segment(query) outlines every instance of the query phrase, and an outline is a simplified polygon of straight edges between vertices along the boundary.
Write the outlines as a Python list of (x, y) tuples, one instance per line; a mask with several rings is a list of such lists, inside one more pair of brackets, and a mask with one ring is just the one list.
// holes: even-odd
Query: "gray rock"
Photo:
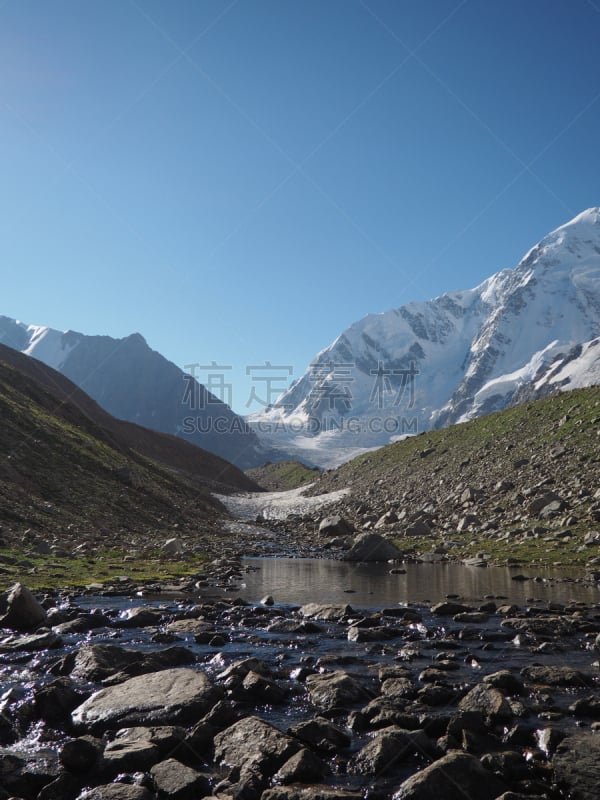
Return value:
[(158, 800), (195, 800), (211, 795), (211, 787), (206, 776), (174, 759), (170, 758), (155, 765), (150, 771), (157, 791)]
[(486, 770), (475, 756), (460, 752), (452, 751), (445, 756), (406, 780), (393, 796), (393, 800), (432, 800), (432, 798), (442, 798), (446, 800), (496, 800), (507, 788), (496, 776)]
[(137, 627), (142, 627), (157, 626), (160, 622), (162, 615), (161, 610), (156, 608), (140, 606), (127, 609), (119, 619), (118, 623), (120, 627), (132, 628)]
[(317, 717), (298, 724), (288, 730), (291, 735), (321, 752), (329, 753), (333, 753), (346, 748), (351, 744), (351, 737), (347, 731), (337, 725), (322, 717)]
[(284, 765), (287, 760), (300, 751), (301, 745), (298, 741), (257, 717), (251, 716), (240, 720), (214, 736), (215, 754), (215, 761), (219, 764), (237, 768), (245, 772), (251, 772), (263, 778), (271, 776)]
[(570, 800), (590, 800), (597, 797), (600, 784), (600, 741), (595, 735), (577, 734), (568, 737), (560, 743), (552, 760), (552, 764), (558, 784), (567, 791)]
[(548, 492), (543, 495), (534, 499), (528, 506), (528, 511), (531, 516), (540, 516), (551, 505), (553, 510), (559, 511), (565, 509), (565, 504), (562, 498), (554, 492)]
[(173, 537), (166, 540), (161, 549), (163, 554), (169, 556), (173, 556), (183, 554), (184, 550), (183, 544), (180, 538), (176, 537)]
[(360, 702), (364, 702), (371, 699), (370, 695), (360, 683), (343, 671), (306, 676), (306, 683), (312, 704), (323, 710), (330, 710), (334, 708), (346, 708)]
[(502, 693), (497, 689), (490, 685), (484, 683), (480, 683), (467, 693), (461, 700), (458, 705), (458, 710), (466, 712), (478, 712), (486, 716), (490, 723), (494, 724), (500, 722), (509, 721), (514, 716), (510, 705)]
[(524, 686), (522, 681), (508, 670), (500, 670), (483, 678), (483, 682), (500, 690), (509, 695), (520, 695), (524, 693)]
[(353, 613), (353, 609), (348, 605), (329, 605), (314, 603), (309, 603), (300, 608), (299, 613), (304, 617), (312, 619), (331, 620), (337, 621), (348, 615)]
[(359, 792), (348, 791), (329, 786), (318, 785), (308, 787), (290, 786), (277, 787), (269, 789), (262, 793), (261, 800), (362, 800), (363, 794)]
[(217, 702), (221, 694), (211, 683), (205, 674), (191, 669), (175, 668), (135, 677), (117, 685), (96, 692), (73, 712), (72, 720), (75, 727), (92, 733), (98, 730), (142, 725), (166, 725), (195, 722)]
[(528, 681), (535, 684), (543, 684), (551, 686), (564, 686), (593, 687), (594, 683), (593, 676), (585, 674), (578, 670), (565, 666), (532, 666), (524, 668), (520, 674)]
[(350, 534), (354, 531), (354, 527), (342, 517), (338, 515), (331, 515), (320, 521), (319, 528), (319, 534), (332, 537), (335, 536), (345, 536)]
[(349, 765), (349, 772), (357, 775), (383, 774), (397, 770), (402, 766), (405, 758), (429, 756), (433, 753), (437, 754), (435, 746), (423, 730), (407, 730), (397, 727), (392, 727), (382, 730), (353, 757)]
[(34, 652), (47, 649), (54, 649), (62, 646), (63, 642), (62, 638), (52, 631), (45, 630), (35, 633), (20, 635), (13, 635), (6, 637), (0, 641), (0, 652)]
[(46, 621), (47, 615), (45, 610), (26, 586), (19, 582), (13, 585), (10, 589), (0, 595), (0, 627), (8, 628), (21, 631), (29, 631)]
[(78, 796), (77, 800), (152, 800), (152, 795), (145, 787), (134, 784), (116, 783), (101, 785), (83, 792)]
[(360, 561), (370, 562), (394, 560), (398, 559), (402, 557), (402, 553), (394, 543), (377, 534), (368, 532), (360, 535), (355, 539), (349, 551), (343, 555), (343, 559), (349, 561), (362, 562)]
[(181, 666), (185, 664), (193, 663), (195, 659), (193, 653), (185, 647), (171, 647), (149, 652), (130, 649), (111, 644), (95, 644), (83, 646), (77, 653), (71, 676), (84, 680), (97, 681), (105, 680), (121, 672), (126, 673), (118, 678), (122, 680), (132, 673), (136, 675), (149, 672), (153, 672), (164, 668)]
[(323, 761), (310, 750), (303, 748), (297, 753), (285, 762), (274, 776), (274, 782), (283, 784), (302, 783), (315, 783), (321, 781), (327, 772), (327, 769)]
[(434, 614), (438, 616), (455, 616), (455, 614), (472, 612), (475, 610), (471, 607), (460, 603), (449, 601), (442, 601), (432, 606), (430, 610)]

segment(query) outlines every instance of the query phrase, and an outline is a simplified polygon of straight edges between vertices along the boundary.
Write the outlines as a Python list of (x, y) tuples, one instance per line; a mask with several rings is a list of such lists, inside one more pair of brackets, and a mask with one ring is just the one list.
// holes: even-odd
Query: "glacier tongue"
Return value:
[(517, 400), (600, 381), (600, 209), (592, 208), (552, 232), (528, 252), (515, 268), (501, 270), (473, 289), (448, 293), (427, 302), (413, 302), (381, 314), (371, 314), (356, 322), (316, 356), (307, 372), (270, 407), (249, 417), (248, 422), (275, 448), (282, 448), (321, 466), (332, 466), (332, 458), (338, 463), (359, 452), (432, 427), (444, 426), (506, 407)]

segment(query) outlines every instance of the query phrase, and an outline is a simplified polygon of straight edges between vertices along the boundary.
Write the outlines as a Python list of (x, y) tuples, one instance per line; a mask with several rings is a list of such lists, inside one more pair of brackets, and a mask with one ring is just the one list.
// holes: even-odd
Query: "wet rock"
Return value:
[(217, 675), (218, 680), (230, 681), (234, 677), (236, 683), (241, 683), (250, 672), (254, 672), (265, 677), (269, 676), (270, 670), (265, 662), (256, 658), (247, 658), (235, 662), (228, 666), (227, 668)]
[(471, 800), (494, 800), (508, 788), (503, 782), (485, 769), (477, 758), (465, 753), (451, 752), (406, 780), (393, 796), (393, 800), (430, 800), (437, 797), (447, 800), (463, 800), (467, 797)]
[(287, 691), (273, 681), (266, 678), (251, 670), (244, 678), (238, 696), (243, 696), (254, 701), (263, 703), (278, 704), (282, 703), (286, 697)]
[(369, 562), (395, 560), (402, 557), (402, 553), (394, 543), (377, 534), (368, 532), (358, 536), (354, 541), (349, 551), (343, 555), (343, 559), (347, 561), (352, 561), (359, 562), (364, 561)]
[(147, 729), (139, 728), (123, 729), (117, 731), (114, 739), (107, 744), (104, 750), (104, 769), (110, 775), (116, 775), (122, 772), (141, 771), (146, 771), (159, 760), (160, 756), (159, 748), (153, 743)]
[(0, 595), (0, 627), (21, 631), (29, 631), (46, 621), (47, 615), (45, 610), (26, 586), (19, 582), (13, 585), (10, 589)]
[(162, 616), (160, 609), (149, 607), (140, 606), (127, 609), (119, 619), (118, 623), (120, 627), (129, 628), (156, 626), (160, 623)]
[(296, 738), (317, 750), (324, 753), (334, 753), (349, 747), (351, 742), (351, 736), (341, 727), (332, 723), (328, 720), (322, 717), (315, 717), (314, 719), (303, 722), (290, 728), (288, 732)]
[(95, 788), (84, 791), (77, 798), (77, 800), (152, 800), (152, 796), (147, 788), (135, 784), (117, 783), (113, 783), (95, 787)]
[(287, 784), (298, 783), (316, 783), (322, 780), (327, 773), (327, 768), (323, 761), (310, 750), (303, 748), (297, 753), (285, 762), (275, 775), (273, 779), (275, 783)]
[(323, 536), (333, 537), (338, 536), (345, 536), (351, 534), (354, 530), (354, 526), (341, 516), (337, 515), (333, 515), (325, 518), (319, 523), (319, 534)]
[(586, 686), (591, 688), (594, 684), (593, 677), (573, 668), (565, 666), (545, 666), (535, 665), (523, 668), (521, 674), (529, 683), (542, 684), (551, 686), (580, 687)]
[(423, 730), (408, 731), (394, 726), (381, 731), (352, 758), (348, 768), (350, 773), (361, 775), (376, 774), (383, 774), (397, 770), (401, 766), (405, 758), (423, 756), (430, 757), (438, 754), (435, 746)]
[(565, 738), (559, 745), (552, 760), (552, 764), (558, 784), (567, 791), (570, 800), (589, 800), (598, 796), (598, 788), (600, 784), (600, 740), (593, 736), (580, 734)]
[(66, 770), (75, 773), (86, 773), (92, 770), (98, 763), (103, 751), (104, 747), (102, 740), (88, 736), (84, 736), (67, 741), (62, 747), (59, 753), (59, 760)]
[(314, 603), (310, 603), (301, 607), (299, 610), (300, 615), (306, 618), (313, 619), (330, 620), (337, 621), (348, 615), (353, 613), (352, 607), (348, 605), (329, 605)]
[(236, 768), (241, 771), (254, 773), (263, 779), (271, 776), (284, 765), (287, 760), (300, 751), (301, 746), (299, 742), (258, 717), (248, 717), (240, 720), (216, 735), (214, 739), (215, 749), (215, 761), (219, 764)]
[(123, 683), (103, 689), (95, 693), (72, 713), (72, 718), (74, 726), (90, 732), (112, 728), (130, 727), (142, 724), (164, 725), (194, 722), (205, 714), (220, 697), (220, 693), (211, 683), (204, 673), (189, 669), (175, 668), (131, 678)]
[(372, 642), (389, 640), (403, 635), (404, 631), (400, 628), (389, 626), (379, 626), (367, 627), (351, 626), (348, 631), (347, 637), (349, 641), (362, 642)]
[(464, 696), (459, 702), (458, 707), (460, 711), (471, 712), (478, 712), (485, 715), (491, 724), (509, 721), (514, 716), (510, 705), (502, 693), (497, 689), (485, 683), (482, 683), (477, 685)]
[(105, 681), (116, 676), (116, 680), (124, 680), (131, 675), (139, 675), (170, 667), (175, 667), (193, 663), (195, 658), (192, 652), (186, 648), (176, 646), (149, 652), (130, 649), (110, 644), (94, 644), (81, 648), (76, 655), (71, 675), (75, 678), (92, 681)]
[(483, 682), (509, 695), (520, 695), (524, 693), (524, 686), (522, 681), (508, 670), (501, 670), (484, 677)]
[(329, 710), (336, 708), (346, 708), (357, 703), (368, 701), (370, 696), (366, 689), (356, 680), (342, 670), (329, 673), (311, 675), (306, 678), (306, 685), (308, 689), (311, 702), (320, 709)]
[(432, 606), (430, 610), (435, 616), (454, 616), (461, 613), (467, 613), (475, 611), (472, 607), (452, 601), (442, 601)]
[(549, 758), (553, 757), (559, 744), (565, 739), (566, 735), (564, 732), (556, 728), (548, 727), (535, 731), (535, 738), (538, 748)]
[(600, 718), (600, 698), (596, 695), (591, 695), (587, 697), (579, 699), (569, 706), (569, 712), (575, 716), (581, 718)]
[(50, 724), (56, 725), (67, 720), (73, 710), (85, 700), (87, 696), (77, 691), (71, 680), (67, 678), (59, 678), (39, 688), (34, 691), (34, 703), (38, 716)]
[(79, 778), (67, 772), (63, 772), (41, 789), (37, 795), (36, 800), (74, 800), (81, 791), (83, 783), (83, 778)]
[(63, 642), (62, 638), (57, 634), (48, 630), (38, 631), (38, 632), (26, 635), (14, 635), (3, 638), (0, 642), (0, 652), (34, 652), (49, 649), (54, 649), (62, 646)]
[(28, 754), (26, 758), (20, 758), (8, 753), (0, 754), (0, 786), (5, 789), (13, 796), (27, 800), (35, 798), (43, 788), (58, 778), (61, 771), (57, 753), (53, 750)]
[(363, 796), (361, 792), (354, 792), (323, 785), (316, 785), (308, 787), (290, 786), (274, 787), (263, 792), (261, 796), (261, 800), (362, 800)]
[(195, 800), (211, 795), (211, 787), (206, 776), (174, 759), (170, 758), (157, 764), (150, 770), (157, 792), (158, 800)]
[(52, 630), (58, 634), (69, 634), (84, 633), (108, 625), (109, 619), (100, 613), (90, 613), (88, 614), (81, 614), (72, 619), (52, 626)]

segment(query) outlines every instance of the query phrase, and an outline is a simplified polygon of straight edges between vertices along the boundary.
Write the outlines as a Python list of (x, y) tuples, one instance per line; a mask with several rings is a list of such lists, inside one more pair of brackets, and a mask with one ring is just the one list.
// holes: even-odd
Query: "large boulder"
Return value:
[(485, 716), (491, 724), (510, 721), (513, 717), (513, 713), (510, 705), (500, 690), (492, 686), (485, 683), (480, 683), (468, 692), (459, 702), (458, 707), (460, 711), (469, 712), (478, 712)]
[(404, 760), (408, 757), (415, 757), (430, 756), (435, 750), (435, 746), (423, 730), (410, 731), (394, 726), (378, 732), (376, 736), (354, 755), (349, 766), (349, 772), (360, 775), (377, 774), (379, 775), (397, 770), (404, 765)]
[(344, 556), (344, 560), (358, 562), (370, 562), (396, 560), (402, 557), (402, 553), (395, 544), (382, 536), (378, 534), (366, 532), (356, 537), (350, 549)]
[(45, 610), (26, 586), (18, 582), (13, 585), (10, 589), (0, 595), (0, 627), (23, 631), (33, 630), (48, 618)]
[(221, 692), (215, 688), (205, 674), (192, 669), (176, 668), (134, 677), (122, 683), (98, 691), (73, 711), (72, 720), (75, 728), (90, 732), (143, 725), (171, 725), (193, 723), (206, 713), (220, 698)]
[(332, 515), (322, 519), (319, 525), (319, 533), (324, 536), (328, 536), (332, 537), (349, 535), (353, 533), (354, 529), (353, 525), (339, 515)]
[(453, 751), (404, 781), (393, 796), (393, 800), (432, 800), (432, 798), (442, 798), (446, 800), (494, 800), (508, 789), (495, 775), (484, 768), (476, 757), (457, 751)]

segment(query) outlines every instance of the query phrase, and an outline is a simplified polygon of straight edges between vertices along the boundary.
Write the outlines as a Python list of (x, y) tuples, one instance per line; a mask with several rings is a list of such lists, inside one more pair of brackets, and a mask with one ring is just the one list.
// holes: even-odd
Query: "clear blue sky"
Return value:
[(0, 3), (1, 227), (2, 299), (0, 313), (37, 324), (121, 336), (139, 330), (151, 345), (181, 366), (194, 362), (232, 365), (233, 407), (243, 412), (251, 389), (244, 367), (264, 362), (291, 366), (298, 378), (314, 355), (357, 318), (452, 289), (469, 288), (501, 268), (512, 266), (544, 234), (589, 206), (600, 205), (600, 0), (233, 0), (5, 0)]

